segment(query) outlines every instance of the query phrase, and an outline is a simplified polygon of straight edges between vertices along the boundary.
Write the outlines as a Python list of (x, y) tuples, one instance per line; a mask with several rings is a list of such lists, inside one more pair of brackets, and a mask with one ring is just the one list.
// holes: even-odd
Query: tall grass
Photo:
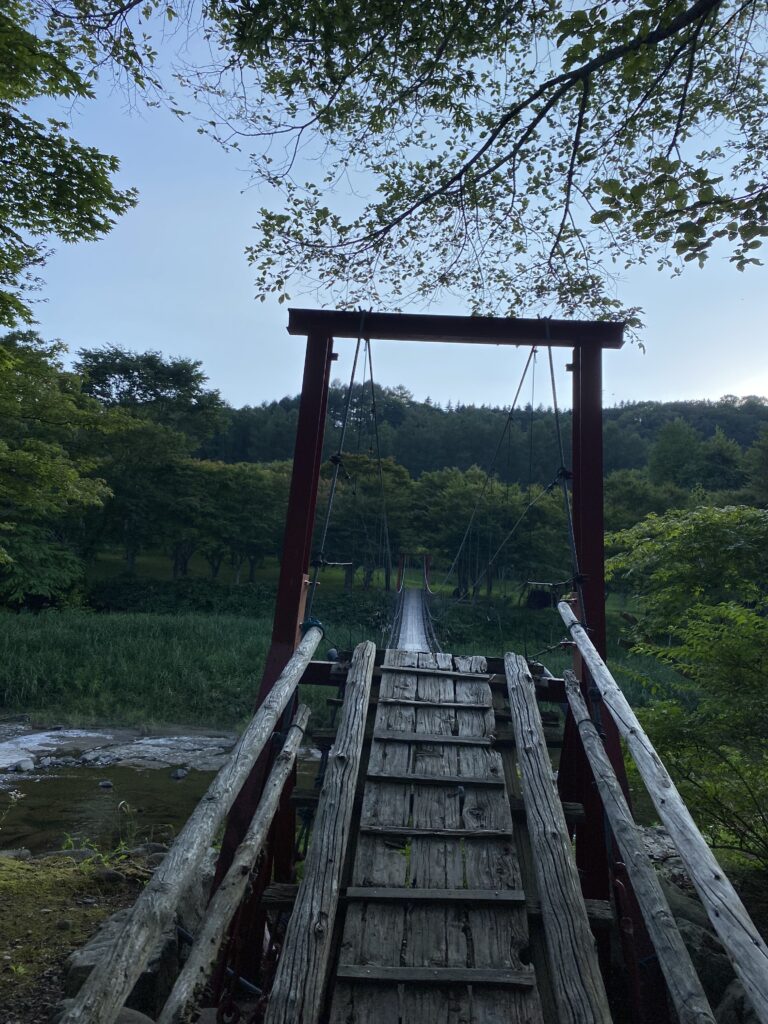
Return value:
[(199, 614), (118, 614), (102, 615), (72, 610), (35, 616), (6, 614), (0, 616), (0, 709), (37, 713), (43, 719), (137, 725), (174, 722), (204, 726), (234, 726), (250, 714), (257, 693), (271, 628), (271, 620)]
[[(456, 654), (479, 654), (500, 656), (509, 651), (515, 651), (542, 663), (555, 675), (561, 675), (564, 669), (572, 667), (573, 657), (570, 649), (558, 647), (560, 640), (569, 639), (557, 609), (532, 610), (511, 599), (497, 599), (490, 603), (481, 597), (475, 603), (450, 601), (437, 596), (432, 602), (432, 614), (439, 639), (444, 649)], [(607, 637), (607, 660), (617, 681), (628, 700), (635, 706), (641, 706), (666, 695), (679, 679), (672, 668), (653, 658), (633, 655), (622, 641), (623, 625), (619, 611), (609, 608), (606, 615)]]

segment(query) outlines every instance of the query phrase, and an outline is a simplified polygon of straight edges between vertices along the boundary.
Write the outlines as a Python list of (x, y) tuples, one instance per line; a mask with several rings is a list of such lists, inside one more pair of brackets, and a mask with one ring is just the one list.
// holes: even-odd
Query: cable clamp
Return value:
[(562, 481), (563, 480), (569, 481), (573, 479), (573, 472), (569, 470), (564, 466), (560, 466), (557, 472), (557, 479)]
[(341, 466), (343, 459), (342, 452), (338, 452), (330, 456), (329, 460), (332, 465), (337, 466)]
[(324, 637), (325, 634), (325, 628), (319, 619), (310, 616), (303, 621), (300, 626), (300, 631), (302, 638), (312, 628), (316, 628), (320, 629)]

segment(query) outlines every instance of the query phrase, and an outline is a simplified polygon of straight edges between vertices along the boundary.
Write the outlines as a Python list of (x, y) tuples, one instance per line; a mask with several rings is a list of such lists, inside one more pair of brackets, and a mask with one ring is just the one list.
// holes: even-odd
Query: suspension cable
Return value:
[(373, 425), (381, 496), (386, 562), (386, 578), (391, 580), (392, 566), (391, 550), (383, 469), (381, 453), (379, 430), (372, 359), (372, 348), (370, 339), (366, 337), (365, 341), (369, 370), (371, 393)]
[(347, 431), (348, 421), (359, 354), (362, 341), (362, 332), (366, 315), (366, 311), (361, 311), (359, 331), (355, 349), (349, 385), (347, 391), (337, 452), (330, 459), (333, 466), (333, 471), (324, 521), (321, 536), (318, 556), (313, 560), (313, 575), (310, 585), (306, 605), (305, 619), (310, 619), (321, 568), (326, 564), (325, 557), (325, 550), (338, 480), (343, 463), (343, 449)]
[[(537, 504), (554, 489), (558, 482), (557, 477), (548, 486), (542, 489), (540, 493), (529, 501), (512, 527), (498, 546), (488, 564), (489, 566), (493, 565), (503, 549), (516, 533), (530, 511)], [(484, 570), (477, 578), (470, 589), (473, 590), (478, 586), (485, 572)]]
[[(555, 421), (560, 463), (558, 478), (562, 489), (574, 581), (577, 592), (582, 623), (586, 626), (586, 611), (583, 598), (582, 578), (580, 570), (569, 490), (569, 480), (573, 477), (566, 467), (557, 395), (552, 348), (548, 345), (548, 355)], [(549, 324), (547, 320), (547, 335), (549, 338)]]
[(491, 463), (486, 473), (484, 482), (480, 493), (472, 510), (471, 515), (456, 555), (440, 586), (443, 588), (451, 576), (457, 564), (469, 536), (478, 510), (486, 491), (507, 432), (511, 426), (519, 397), (529, 368), (536, 353), (536, 348), (532, 347), (525, 364), (523, 371), (501, 434), (498, 441)]

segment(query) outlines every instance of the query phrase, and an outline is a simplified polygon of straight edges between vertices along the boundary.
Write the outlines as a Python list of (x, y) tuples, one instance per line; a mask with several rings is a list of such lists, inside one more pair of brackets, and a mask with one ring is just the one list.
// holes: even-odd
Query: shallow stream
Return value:
[[(127, 729), (38, 729), (22, 721), (0, 721), (0, 849), (25, 848), (36, 854), (69, 846), (95, 846), (101, 850), (112, 850), (121, 842), (130, 847), (147, 841), (167, 842), (178, 832), (225, 760), (237, 737), (232, 734), (213, 734), (184, 727), (167, 729), (154, 736)], [(318, 762), (312, 751), (306, 750), (299, 766), (299, 786), (312, 786)]]

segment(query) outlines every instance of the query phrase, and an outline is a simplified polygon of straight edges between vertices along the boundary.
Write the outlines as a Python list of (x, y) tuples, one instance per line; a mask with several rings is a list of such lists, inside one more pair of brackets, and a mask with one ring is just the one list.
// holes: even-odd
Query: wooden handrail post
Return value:
[(582, 695), (579, 682), (573, 673), (567, 670), (564, 674), (567, 698), (599, 791), (608, 821), (620, 850), (636, 897), (668, 987), (680, 1024), (714, 1024), (715, 1019), (662, 889), (655, 870), (646, 853), (628, 805)]
[(64, 1012), (59, 1024), (112, 1024), (149, 959), (158, 938), (173, 921), (179, 899), (192, 874), (196, 872), (242, 785), (271, 736), (278, 719), (294, 694), (303, 673), (323, 636), (322, 629), (314, 627), (309, 629), (273, 687), (247, 726), (225, 764), (213, 781), (133, 907), (111, 950), (92, 971), (71, 1007)]
[(287, 928), (265, 1017), (267, 1024), (315, 1024), (319, 1020), (331, 962), (334, 925), (340, 896), (347, 844), (349, 840), (358, 773), (361, 759), (376, 649), (374, 644), (368, 641), (355, 648), (347, 680), (341, 719), (336, 739), (330, 754), (313, 829), (313, 834), (304, 866), (304, 875)]
[(761, 1024), (768, 1024), (768, 949), (729, 880), (718, 863), (695, 823), (680, 794), (648, 737), (605, 663), (567, 604), (561, 601), (558, 609), (583, 658), (608, 710), (636, 763), (640, 774), (662, 822), (670, 835), (707, 912), (711, 922), (730, 958)]
[(183, 1019), (184, 1010), (197, 1002), (199, 993), (208, 981), (218, 960), (223, 939), (250, 883), (255, 864), (265, 842), (287, 780), (291, 774), (310, 714), (309, 708), (300, 704), (282, 749), (275, 761), (253, 819), (226, 875), (207, 908), (206, 914), (189, 955), (158, 1020), (158, 1024), (172, 1024)]

